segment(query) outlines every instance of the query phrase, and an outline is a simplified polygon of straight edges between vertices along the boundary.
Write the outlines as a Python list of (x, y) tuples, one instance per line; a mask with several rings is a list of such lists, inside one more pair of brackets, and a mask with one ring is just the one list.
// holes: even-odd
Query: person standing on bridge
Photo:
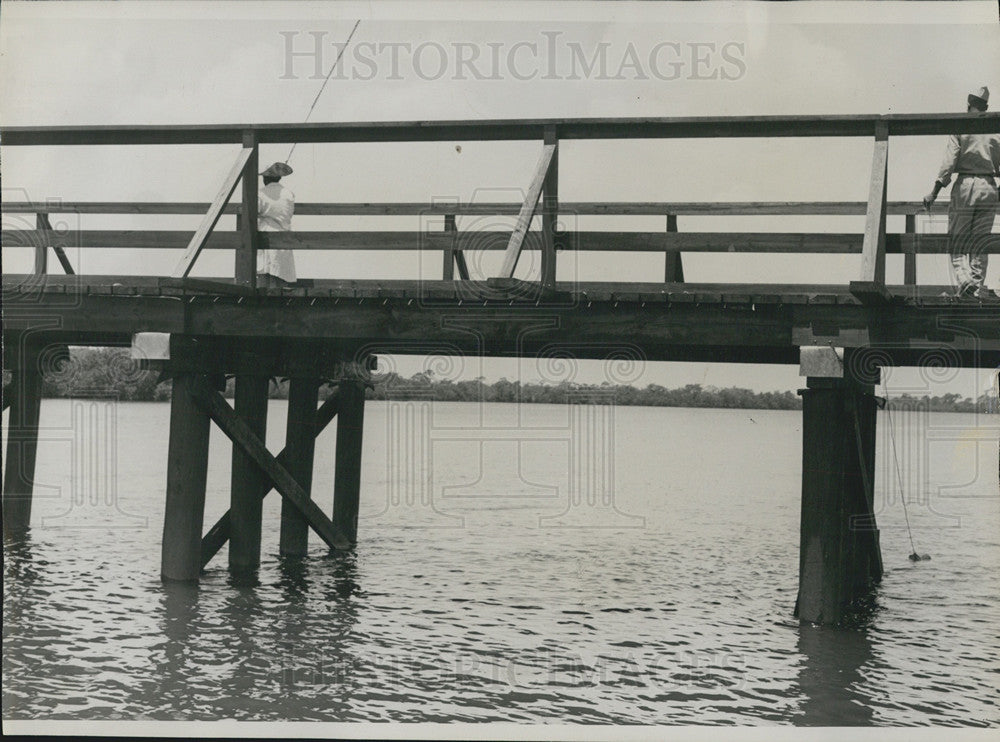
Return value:
[[(989, 255), (985, 249), (991, 232), (998, 201), (998, 180), (1000, 176), (1000, 134), (963, 134), (950, 136), (943, 162), (932, 190), (922, 201), (928, 211), (941, 190), (950, 184), (953, 174), (958, 174), (951, 192), (948, 229), (952, 276), (959, 297), (986, 298), (988, 290), (983, 285)], [(988, 107), (989, 89), (982, 87), (969, 94), (967, 100), (967, 112), (985, 112)]]
[[(292, 173), (292, 168), (284, 162), (276, 162), (261, 173), (264, 185), (258, 196), (258, 232), (287, 232), (291, 230), (291, 222), (295, 207), (294, 194), (280, 183), (280, 179)], [(296, 275), (292, 250), (263, 249), (258, 251), (257, 272), (260, 285), (277, 286), (296, 283)]]

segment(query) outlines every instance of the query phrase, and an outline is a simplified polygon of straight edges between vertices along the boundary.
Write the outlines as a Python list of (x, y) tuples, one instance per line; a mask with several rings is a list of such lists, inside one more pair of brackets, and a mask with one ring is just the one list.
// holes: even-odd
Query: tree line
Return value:
[[(366, 398), (374, 400), (401, 399), (424, 399), (438, 401), (504, 402), (563, 404), (576, 403), (647, 406), (801, 410), (801, 397), (790, 391), (757, 392), (742, 388), (720, 388), (691, 384), (671, 389), (653, 383), (641, 388), (626, 384), (529, 383), (503, 379), (489, 384), (482, 378), (457, 381), (435, 377), (432, 371), (424, 371), (407, 378), (393, 372), (373, 376), (372, 384), (366, 391)], [(53, 362), (50, 368), (43, 368), (42, 394), (46, 397), (111, 397), (126, 401), (165, 401), (170, 399), (170, 380), (160, 380), (158, 372), (146, 369), (130, 358), (128, 350), (123, 348), (72, 348), (68, 361)], [(996, 394), (987, 392), (975, 399), (954, 393), (917, 397), (908, 394), (893, 397), (889, 402), (890, 409), (922, 409), (947, 412), (1000, 412)], [(274, 379), (270, 389), (270, 398), (287, 399), (288, 379)], [(229, 378), (225, 395), (232, 398), (235, 381)], [(325, 398), (332, 392), (329, 386), (323, 386), (320, 395)], [(5, 371), (4, 384), (9, 382), (9, 374)]]

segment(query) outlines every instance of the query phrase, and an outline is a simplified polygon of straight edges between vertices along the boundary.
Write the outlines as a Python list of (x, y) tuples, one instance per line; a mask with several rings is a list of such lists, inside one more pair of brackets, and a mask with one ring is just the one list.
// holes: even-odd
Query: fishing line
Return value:
[[(904, 516), (912, 551), (908, 558), (912, 561), (922, 561), (931, 559), (929, 554), (919, 555), (916, 550), (909, 521), (907, 505), (902, 483), (901, 469), (897, 452), (894, 431), (892, 424), (887, 385), (883, 378), (882, 383), (884, 395), (884, 406), (887, 418), (886, 422), (890, 432), (890, 441), (897, 478), (897, 482), (904, 511)], [(859, 459), (862, 463), (862, 475), (866, 491), (871, 491), (874, 496), (874, 490), (867, 481), (867, 473), (864, 469), (863, 458), (863, 450), (856, 408), (854, 412)], [(842, 371), (846, 371), (844, 362), (830, 342), (829, 347), (833, 352)]]
[[(338, 54), (335, 61), (313, 101), (303, 121), (304, 124), (308, 120), (314, 109), (333, 73), (336, 69), (341, 59), (352, 39), (362, 19), (358, 19)], [(294, 142), (284, 163), (287, 164), (295, 149), (297, 142)]]
[(892, 423), (887, 386), (883, 378), (883, 388), (886, 399), (886, 403), (885, 407), (887, 419), (887, 423), (890, 434), (890, 440), (900, 496), (903, 506), (905, 520), (912, 551), (909, 557), (910, 561), (918, 561), (931, 558), (927, 555), (921, 556), (917, 553), (914, 543), (911, 528), (908, 516), (908, 509), (905, 495), (903, 491), (901, 469), (897, 453), (893, 424)]

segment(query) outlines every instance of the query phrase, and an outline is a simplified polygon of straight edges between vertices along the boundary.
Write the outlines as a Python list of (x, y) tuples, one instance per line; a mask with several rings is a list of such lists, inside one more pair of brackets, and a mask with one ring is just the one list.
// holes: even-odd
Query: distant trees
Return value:
[[(524, 383), (503, 378), (489, 385), (482, 377), (470, 380), (437, 379), (429, 369), (406, 378), (394, 372), (375, 377), (373, 387), (366, 390), (366, 398), (375, 400), (420, 398), (438, 401), (515, 402), (556, 404), (577, 403), (680, 407), (703, 407), (745, 409), (801, 409), (801, 398), (790, 391), (757, 392), (743, 388), (720, 388), (690, 384), (672, 390), (654, 383), (641, 388), (623, 384), (590, 385), (562, 382), (558, 384)], [(143, 369), (124, 348), (72, 348), (68, 361), (54, 365), (44, 374), (42, 394), (48, 397), (112, 397), (129, 401), (162, 401), (170, 399), (170, 381), (160, 381), (157, 371)], [(975, 400), (951, 392), (937, 396), (914, 397), (906, 394), (890, 399), (889, 408), (952, 412), (1000, 412), (1000, 405), (994, 394), (986, 393)], [(288, 384), (287, 379), (275, 379), (270, 392), (272, 398), (287, 398)], [(231, 398), (234, 388), (234, 379), (228, 379), (226, 394)], [(326, 397), (331, 391), (323, 386), (320, 397)]]

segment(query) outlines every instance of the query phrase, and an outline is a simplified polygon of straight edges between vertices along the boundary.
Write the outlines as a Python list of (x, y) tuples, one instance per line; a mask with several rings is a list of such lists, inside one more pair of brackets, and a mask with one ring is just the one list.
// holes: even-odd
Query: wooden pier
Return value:
[[(544, 357), (555, 350), (581, 358), (610, 358), (626, 342), (648, 360), (796, 364), (818, 349), (841, 349), (839, 365), (808, 373), (803, 393), (803, 463), (798, 616), (803, 620), (836, 624), (882, 575), (874, 508), (875, 388), (882, 366), (919, 366), (944, 349), (956, 365), (978, 368), (1000, 368), (1000, 301), (961, 302), (949, 297), (950, 287), (921, 284), (916, 255), (948, 253), (946, 236), (915, 233), (919, 204), (886, 201), (888, 147), (892, 137), (1000, 131), (998, 114), (494, 121), (224, 126), (2, 128), (4, 146), (233, 144), (239, 152), (213, 203), (3, 203), (3, 212), (35, 215), (35, 229), (3, 229), (3, 245), (34, 250), (33, 272), (3, 275), (5, 367), (14, 373), (3, 400), (10, 409), (3, 497), (4, 537), (16, 538), (29, 528), (40, 405), (40, 361), (73, 345), (140, 345), (152, 336), (164, 342), (156, 363), (173, 382), (161, 572), (164, 580), (194, 580), (228, 541), (230, 570), (254, 570), (260, 562), (261, 502), (272, 488), (281, 495), (280, 552), (290, 556), (305, 556), (310, 528), (332, 549), (349, 549), (358, 539), (365, 382), (378, 353), (407, 353), (426, 346), (457, 355)], [(526, 177), (526, 200), (521, 204), (299, 203), (295, 215), (443, 216), (441, 231), (301, 231), (263, 234), (256, 230), (258, 149), (261, 143), (510, 140), (537, 140), (539, 163)], [(858, 203), (559, 203), (559, 143), (568, 139), (701, 138), (705, 137), (863, 137), (873, 143), (869, 199)], [(441, 254), (440, 280), (300, 280), (294, 287), (257, 287), (256, 253), (263, 246), (301, 250), (417, 250)], [(858, 279), (848, 284), (713, 284), (684, 282), (683, 254), (699, 252), (856, 254)], [(865, 230), (857, 233), (684, 232), (687, 215), (865, 215)], [(662, 254), (664, 281), (639, 283), (585, 282), (561, 280), (557, 257), (566, 250)], [(71, 250), (176, 248), (179, 261), (172, 276), (77, 275), (69, 257)], [(50, 213), (204, 215), (197, 230), (52, 230)], [(210, 425), (216, 424), (233, 443), (230, 511), (206, 531), (203, 520)], [(328, 516), (311, 499), (315, 437), (336, 418), (334, 505)], [(568, 215), (662, 215), (665, 229), (654, 232), (562, 231), (556, 219)], [(275, 456), (265, 447), (268, 378), (290, 378), (285, 449)], [(233, 275), (192, 279), (192, 267), (204, 249), (233, 251)], [(473, 214), (502, 214), (517, 217), (510, 232), (464, 232), (456, 218)], [(472, 276), (466, 257), (473, 248), (503, 250), (502, 267), (496, 276)], [(524, 250), (541, 251), (540, 270), (532, 280), (514, 279)], [(904, 255), (904, 284), (886, 285), (886, 254)], [(220, 393), (225, 375), (237, 377), (233, 406)], [(886, 233), (888, 215), (906, 215), (904, 233)], [(238, 214), (236, 230), (216, 229), (223, 214)], [(332, 383), (334, 394), (317, 408), (322, 383)], [(1000, 235), (994, 234), (981, 249), (1000, 253)], [(50, 254), (56, 257), (64, 274), (48, 273)]]

